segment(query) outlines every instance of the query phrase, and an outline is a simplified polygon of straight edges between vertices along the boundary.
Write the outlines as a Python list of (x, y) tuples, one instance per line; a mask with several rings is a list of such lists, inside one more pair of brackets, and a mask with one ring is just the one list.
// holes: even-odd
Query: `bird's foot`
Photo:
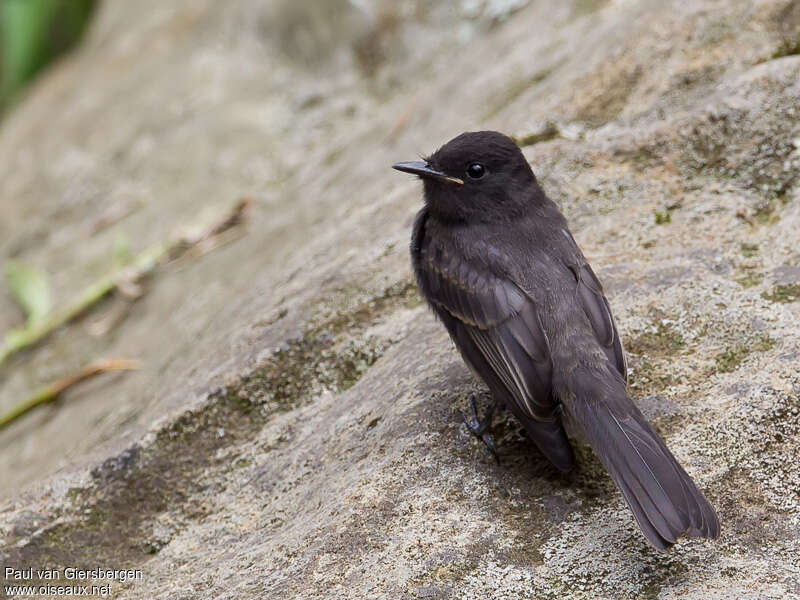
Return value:
[(476, 402), (474, 397), (471, 398), (472, 417), (471, 419), (462, 413), (461, 415), (465, 424), (470, 432), (483, 443), (493, 456), (498, 464), (500, 464), (500, 460), (493, 436), (489, 432), (491, 428), (493, 415), (496, 407), (494, 403), (490, 404), (485, 413), (483, 419), (479, 419)]

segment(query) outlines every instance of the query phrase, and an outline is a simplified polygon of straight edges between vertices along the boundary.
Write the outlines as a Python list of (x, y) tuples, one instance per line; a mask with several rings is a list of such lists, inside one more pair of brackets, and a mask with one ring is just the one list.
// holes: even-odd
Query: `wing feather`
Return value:
[(572, 243), (576, 252), (580, 256), (582, 264), (569, 265), (577, 280), (577, 292), (582, 306), (590, 322), (596, 338), (603, 348), (608, 358), (615, 366), (627, 383), (627, 362), (615, 321), (601, 283), (588, 263), (586, 262), (569, 230), (563, 229), (564, 234)]
[(524, 424), (529, 435), (546, 456), (560, 469), (567, 470), (572, 466), (573, 454), (559, 417), (557, 404), (552, 389), (552, 369), (547, 338), (541, 326), (534, 301), (512, 281), (494, 274), (452, 252), (448, 253), (441, 247), (431, 248), (424, 235), (425, 211), (417, 219), (412, 240), (412, 258), (418, 283), (430, 305), (442, 320), (465, 360), (476, 374), (482, 378), (496, 397), (505, 403)]

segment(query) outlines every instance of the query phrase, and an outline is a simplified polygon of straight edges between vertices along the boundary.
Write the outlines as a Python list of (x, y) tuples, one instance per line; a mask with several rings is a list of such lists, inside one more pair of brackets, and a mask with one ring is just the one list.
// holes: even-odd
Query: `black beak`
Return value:
[(396, 170), (417, 175), (420, 177), (433, 179), (454, 184), (463, 185), (463, 180), (446, 174), (431, 167), (427, 162), (419, 161), (410, 161), (397, 163), (391, 166)]

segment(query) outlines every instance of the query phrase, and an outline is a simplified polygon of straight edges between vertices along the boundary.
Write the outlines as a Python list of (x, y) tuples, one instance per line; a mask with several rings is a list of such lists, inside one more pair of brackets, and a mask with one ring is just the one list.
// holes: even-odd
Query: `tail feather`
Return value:
[(594, 376), (594, 381), (586, 385), (580, 385), (581, 377), (571, 387), (575, 398), (565, 405), (565, 411), (580, 429), (609, 472), (618, 487), (644, 535), (654, 547), (663, 550), (675, 543), (681, 536), (716, 538), (719, 533), (719, 521), (713, 508), (625, 392), (624, 383), (620, 380), (598, 382)]
[(620, 444), (614, 444), (615, 440), (612, 436), (609, 441), (617, 447), (608, 448), (606, 456), (599, 452), (614, 481), (620, 489), (637, 522), (647, 538), (656, 548), (665, 549), (675, 542), (684, 531), (687, 520), (686, 514), (681, 514), (681, 506), (687, 499), (680, 488), (680, 502), (674, 502), (660, 483), (659, 476), (654, 476), (648, 465), (654, 462), (664, 463), (660, 457), (649, 457), (639, 459), (639, 455), (630, 456), (630, 449), (636, 447), (631, 445), (626, 448)]
[[(640, 490), (635, 494), (625, 477), (613, 477), (635, 519), (646, 539), (655, 547), (660, 550), (665, 550), (672, 544), (670, 540), (676, 535), (672, 532), (668, 532), (666, 538), (664, 532), (669, 530), (669, 526), (666, 521), (657, 511), (652, 501), (644, 496)], [(609, 472), (619, 472), (619, 469), (612, 467)], [(656, 515), (650, 518), (647, 513)], [(642, 504), (648, 505), (647, 510)], [(638, 500), (642, 496), (642, 501)]]

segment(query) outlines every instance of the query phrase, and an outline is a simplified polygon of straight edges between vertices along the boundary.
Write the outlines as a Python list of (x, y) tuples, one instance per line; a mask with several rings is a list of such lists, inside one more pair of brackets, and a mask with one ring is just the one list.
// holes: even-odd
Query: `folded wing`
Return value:
[(531, 438), (554, 465), (563, 470), (571, 468), (574, 459), (571, 447), (563, 430), (551, 386), (552, 370), (548, 343), (532, 299), (513, 282), (495, 275), (463, 260), (458, 255), (448, 255), (426, 243), (423, 223), (417, 223), (412, 241), (412, 254), (418, 283), (429, 302), (446, 327), (465, 360), (475, 373), (484, 380), (495, 396), (502, 400), (524, 425)]

